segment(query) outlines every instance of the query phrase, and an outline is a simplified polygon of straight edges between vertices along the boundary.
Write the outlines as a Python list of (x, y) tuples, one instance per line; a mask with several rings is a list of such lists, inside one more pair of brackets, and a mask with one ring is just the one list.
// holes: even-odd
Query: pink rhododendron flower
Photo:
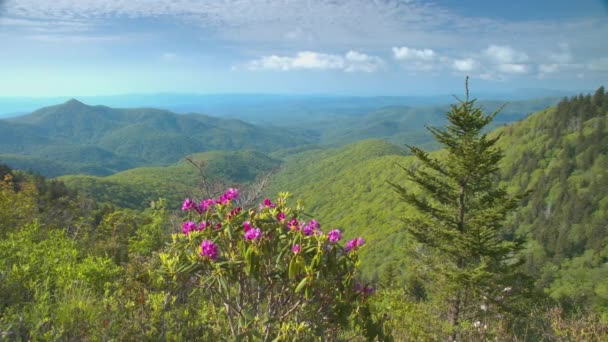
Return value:
[(318, 234), (322, 234), (322, 233), (319, 229), (320, 225), (317, 221), (313, 219), (307, 224), (303, 226), (302, 230), (303, 234), (309, 236), (309, 235)]
[(259, 240), (262, 234), (261, 230), (258, 228), (251, 228), (244, 233), (244, 236), (246, 240)]
[(329, 232), (327, 236), (328, 236), (328, 238), (329, 242), (333, 243), (337, 243), (342, 237), (341, 232), (339, 229), (334, 229)]
[(250, 222), (251, 221), (244, 221), (243, 224), (244, 231), (247, 232), (252, 228), (252, 226)]
[(300, 231), (300, 226), (298, 220), (296, 218), (292, 218), (288, 223), (288, 225), (289, 229), (298, 231), (299, 229)]
[(218, 202), (222, 204), (228, 204), (230, 201), (238, 199), (239, 194), (238, 190), (233, 188), (228, 188), (225, 193), (221, 195)]
[(202, 201), (201, 202), (199, 206), (198, 205), (197, 211), (201, 214), (204, 212), (208, 211), (215, 203), (216, 202), (212, 199), (206, 199)]
[(204, 240), (201, 244), (201, 250), (200, 254), (202, 257), (206, 257), (212, 259), (212, 260), (216, 260), (219, 252), (219, 250), (216, 244), (212, 241), (208, 240)]
[(265, 198), (267, 199), (264, 199), (263, 204), (265, 207), (270, 208), (275, 208), (276, 206), (277, 205), (273, 204), (269, 198)]
[(197, 228), (195, 222), (191, 221), (186, 221), (182, 223), (182, 233), (186, 235), (187, 235), (191, 232), (196, 230)]
[(282, 222), (284, 221), (286, 217), (285, 213), (281, 212), (280, 211), (277, 215), (277, 220)]
[(292, 251), (293, 253), (298, 254), (301, 250), (301, 248), (299, 244), (295, 244), (294, 246), (293, 244)]
[(365, 244), (365, 240), (361, 237), (359, 237), (352, 240), (351, 240), (346, 244), (345, 251), (355, 250), (359, 247)]
[(197, 209), (197, 207), (196, 203), (189, 198), (186, 198), (183, 203), (181, 209), (181, 210), (186, 211)]

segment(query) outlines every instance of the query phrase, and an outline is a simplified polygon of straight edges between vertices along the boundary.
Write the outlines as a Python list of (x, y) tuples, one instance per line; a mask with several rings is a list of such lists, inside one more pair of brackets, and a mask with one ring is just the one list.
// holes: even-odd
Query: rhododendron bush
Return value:
[(173, 235), (173, 240), (166, 252), (160, 254), (164, 277), (192, 291), (202, 291), (207, 295), (208, 303), (224, 322), (230, 335), (235, 338), (276, 339), (280, 340), (314, 336), (337, 337), (341, 329), (352, 325), (371, 337), (379, 334), (378, 325), (372, 322), (366, 297), (370, 291), (356, 283), (355, 278), (359, 264), (358, 251), (366, 245), (361, 236), (342, 245), (342, 232), (335, 228), (324, 234), (320, 223), (304, 216), (301, 204), (291, 207), (287, 203), (288, 194), (283, 193), (274, 201), (266, 198), (257, 208), (247, 209), (239, 207), (237, 189), (229, 189), (217, 199), (205, 199), (201, 201), (186, 199), (182, 206), (185, 216), (181, 233)]

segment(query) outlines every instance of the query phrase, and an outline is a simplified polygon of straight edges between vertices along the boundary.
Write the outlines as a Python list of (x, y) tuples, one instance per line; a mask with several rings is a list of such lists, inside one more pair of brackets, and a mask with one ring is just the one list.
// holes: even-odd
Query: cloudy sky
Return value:
[(128, 93), (175, 92), (202, 93), (298, 93), (376, 95), (413, 94), (417, 95), (460, 92), (465, 75), (469, 75), (477, 89), (494, 92), (536, 88), (565, 90), (594, 89), (608, 81), (608, 0), (503, 0), (96, 0), (0, 0), (0, 96), (106, 95)]

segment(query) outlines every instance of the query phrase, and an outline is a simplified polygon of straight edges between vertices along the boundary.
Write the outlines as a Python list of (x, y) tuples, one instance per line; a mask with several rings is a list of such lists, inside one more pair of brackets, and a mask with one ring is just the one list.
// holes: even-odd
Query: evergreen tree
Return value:
[(504, 188), (496, 186), (498, 163), (502, 157), (502, 151), (495, 146), (500, 136), (490, 137), (482, 131), (492, 120), (499, 111), (486, 115), (469, 98), (467, 77), (466, 88), (466, 99), (458, 101), (447, 114), (449, 123), (444, 129), (427, 128), (445, 149), (446, 155), (439, 160), (417, 147), (407, 146), (421, 165), (416, 168), (404, 168), (408, 180), (414, 183), (423, 192), (416, 192), (401, 185), (391, 184), (403, 200), (417, 209), (418, 215), (404, 218), (405, 226), (411, 237), (418, 243), (434, 253), (441, 266), (428, 268), (430, 272), (439, 272), (445, 283), (439, 294), (447, 310), (447, 320), (451, 328), (448, 339), (452, 341), (459, 340), (461, 322), (467, 321), (474, 326), (483, 328), (490, 309), (499, 311), (505, 307), (505, 292), (514, 291), (514, 276), (520, 263), (516, 258), (516, 252), (522, 248), (525, 239), (512, 234), (508, 240), (503, 227), (506, 216), (517, 207), (522, 196), (510, 196)]

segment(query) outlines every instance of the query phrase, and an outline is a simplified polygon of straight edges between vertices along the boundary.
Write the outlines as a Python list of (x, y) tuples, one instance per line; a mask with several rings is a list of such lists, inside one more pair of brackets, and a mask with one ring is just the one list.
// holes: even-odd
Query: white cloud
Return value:
[(468, 72), (472, 71), (478, 66), (478, 62), (475, 60), (471, 58), (466, 58), (462, 59), (455, 59), (452, 63), (452, 68), (458, 71), (463, 72)]
[(504, 63), (506, 64), (501, 64), (497, 65), (497, 70), (500, 72), (510, 74), (523, 74), (528, 72), (529, 68), (529, 66), (525, 64)]
[(351, 50), (345, 55), (346, 65), (345, 71), (350, 72), (355, 72), (359, 71), (366, 72), (373, 72), (384, 66), (384, 61), (380, 58), (376, 56), (371, 56), (366, 54)]
[(490, 45), (484, 52), (487, 57), (495, 63), (508, 65), (510, 64), (526, 62), (528, 60), (528, 56), (525, 52), (518, 51), (509, 46), (494, 45)]
[(250, 70), (276, 70), (280, 71), (301, 70), (339, 70), (347, 72), (372, 72), (376, 71), (384, 65), (383, 60), (376, 56), (372, 56), (352, 50), (343, 55), (328, 54), (310, 51), (306, 51), (298, 52), (294, 57), (273, 55), (261, 57), (246, 64), (246, 68)]
[(392, 50), (394, 58), (401, 61), (408, 60), (412, 60), (431, 61), (436, 57), (436, 53), (431, 49), (425, 48), (427, 49), (418, 49), (410, 48), (403, 46), (405, 47), (393, 47)]

